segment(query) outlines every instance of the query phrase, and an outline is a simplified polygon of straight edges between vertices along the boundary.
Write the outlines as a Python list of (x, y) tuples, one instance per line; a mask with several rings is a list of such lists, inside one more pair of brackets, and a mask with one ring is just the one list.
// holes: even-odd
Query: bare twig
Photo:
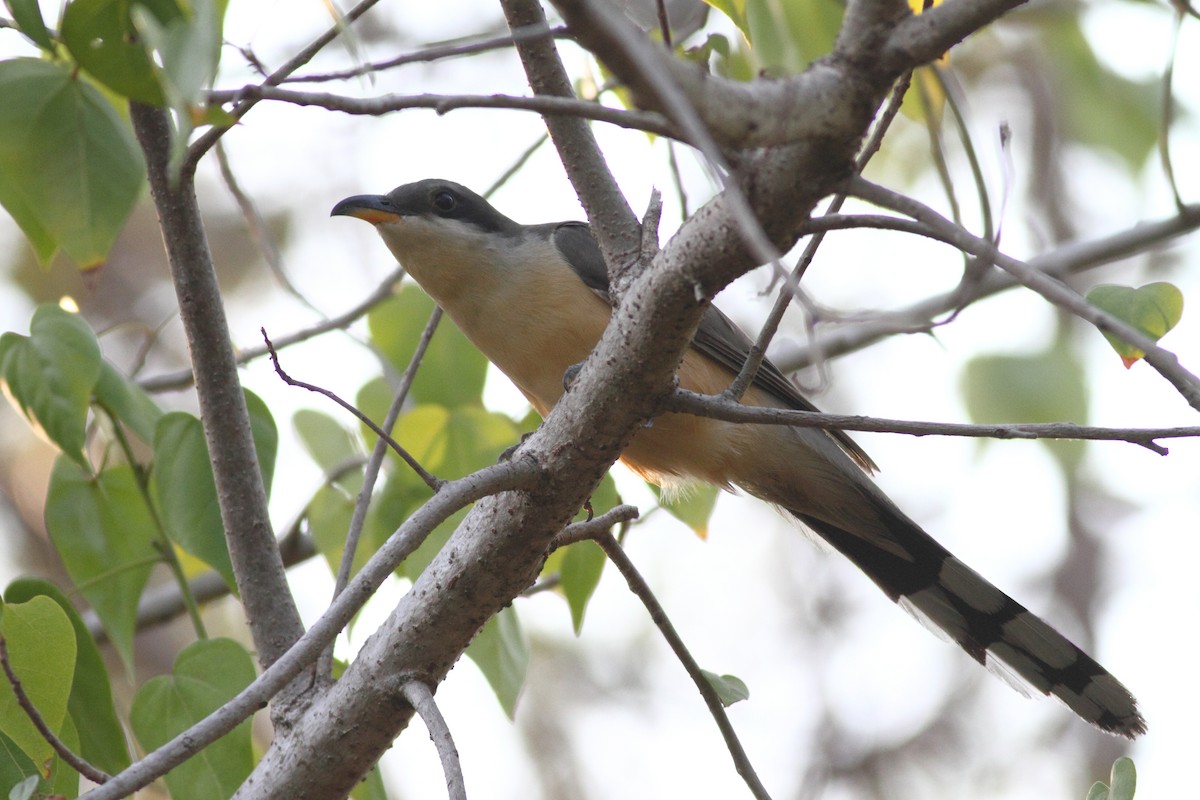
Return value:
[[(345, 28), (376, 4), (380, 0), (363, 0), (339, 18), (333, 26), (266, 78), (263, 85), (277, 85), (309, 61), (329, 43), (342, 33)], [(231, 127), (213, 127), (198, 137), (189, 147), (181, 169), (182, 174), (188, 174), (194, 171), (196, 165), (203, 156)], [(233, 121), (240, 120), (259, 100), (249, 96), (242, 98), (237, 98), (235, 107), (229, 112)]]
[(639, 510), (634, 506), (624, 504), (615, 507), (602, 515), (570, 524), (557, 535), (552, 545), (553, 550), (581, 541), (591, 539), (595, 540), (604, 535), (614, 526), (629, 522), (639, 517)]
[(661, 605), (622, 547), (612, 535), (604, 533), (594, 538), (625, 579), (630, 589), (644, 605), (653, 621), (693, 681), (722, 734), (737, 771), (757, 800), (770, 800), (770, 796), (758, 777), (730, 722), (717, 692), (704, 676), (701, 669), (674, 628)]
[[(947, 293), (933, 296), (898, 311), (880, 315), (868, 321), (821, 335), (812, 348), (792, 348), (776, 353), (773, 359), (786, 373), (815, 362), (814, 350), (829, 357), (859, 350), (895, 333), (928, 331), (933, 325), (933, 319), (977, 300), (1020, 285), (1016, 278), (999, 270), (991, 270), (964, 294), (961, 286)], [(1145, 251), (1200, 228), (1200, 205), (1190, 205), (1174, 216), (1150, 222), (1140, 222), (1125, 230), (1094, 240), (1070, 243), (1030, 259), (1026, 264), (1032, 269), (1050, 277), (1061, 277), (1102, 266)], [(905, 220), (867, 215), (832, 219), (819, 216), (805, 224), (807, 230), (825, 225), (865, 226), (895, 229), (927, 236), (931, 233), (921, 225)]]
[(562, 38), (568, 35), (564, 26), (549, 28), (539, 25), (519, 28), (505, 35), (469, 41), (434, 45), (384, 61), (367, 64), (351, 69), (326, 73), (288, 77), (281, 83), (317, 83), (348, 79), (414, 63), (425, 63), (437, 60), (476, 54), (492, 50), (509, 47), (518, 42), (546, 38)]
[[(332, 330), (343, 329), (367, 313), (377, 305), (392, 296), (394, 287), (405, 276), (405, 269), (399, 267), (390, 274), (362, 301), (347, 311), (303, 329), (274, 339), (272, 343), (277, 351), (312, 338)], [(155, 376), (139, 381), (139, 386), (149, 392), (155, 392), (183, 388), (193, 383), (193, 372), (189, 369)], [(237, 364), (244, 364), (268, 354), (268, 348), (263, 344), (239, 350), (236, 355)]]
[(291, 295), (310, 309), (321, 314), (311, 301), (298, 290), (287, 275), (279, 249), (262, 215), (253, 199), (242, 189), (233, 171), (223, 146), (218, 142), (215, 151), (222, 179), (241, 211), (251, 238), (257, 246), (264, 260), (279, 284)]
[(435, 701), (431, 690), (425, 683), (414, 680), (404, 684), (401, 689), (401, 694), (412, 707), (425, 724), (442, 764), (450, 800), (466, 800), (467, 796), (458, 752), (453, 740), (450, 730)]
[(429, 473), (408, 452), (377, 424), (358, 409), (328, 389), (294, 379), (283, 370), (273, 346), (264, 328), (260, 329), (276, 372), (285, 383), (320, 394), (328, 398), (349, 412), (367, 426), (382, 440), (388, 444), (431, 489), (436, 492), (444, 485), (445, 481)]
[(1200, 437), (1200, 426), (1153, 428), (1111, 428), (1079, 425), (1071, 422), (1037, 423), (998, 423), (974, 424), (914, 421), (851, 415), (830, 414), (797, 410), (740, 405), (720, 396), (703, 395), (680, 389), (666, 403), (666, 410), (695, 414), (735, 422), (904, 434), (923, 436), (931, 435), (1007, 439), (1055, 439), (1123, 441), (1139, 445), (1161, 455), (1167, 455), (1167, 449), (1156, 443), (1158, 439)]
[(1181, 366), (1175, 355), (1158, 346), (1150, 337), (1121, 320), (1091, 304), (1069, 287), (1017, 259), (1005, 255), (991, 242), (972, 235), (920, 202), (855, 176), (845, 182), (846, 191), (869, 202), (903, 213), (928, 226), (933, 235), (960, 249), (992, 262), (1050, 302), (1091, 323), (1102, 331), (1114, 334), (1145, 353), (1144, 359), (1170, 382), (1192, 407), (1200, 411), (1200, 380)]
[(82, 776), (97, 784), (103, 784), (112, 778), (108, 774), (91, 764), (87, 760), (71, 751), (61, 739), (52, 731), (39, 711), (25, 692), (20, 680), (14, 671), (10, 661), (6, 638), (0, 634), (0, 663), (18, 704), (42, 737), (63, 761)]
[(440, 114), (463, 108), (480, 108), (534, 111), (543, 114), (569, 115), (608, 123), (621, 127), (649, 132), (666, 137), (680, 138), (673, 126), (662, 116), (656, 113), (607, 107), (595, 102), (563, 97), (542, 96), (528, 97), (504, 95), (385, 95), (369, 98), (359, 98), (327, 93), (298, 91), (266, 85), (248, 85), (236, 91), (221, 90), (210, 92), (208, 98), (209, 103), (222, 104), (242, 99), (281, 101), (300, 106), (312, 106), (353, 115), (379, 116), (391, 112), (410, 109), (431, 109)]
[[(770, 344), (776, 333), (786, 311), (796, 295), (792, 287), (798, 287), (803, 276), (815, 257), (817, 251), (824, 239), (824, 231), (814, 231), (791, 274), (791, 280), (782, 285), (773, 307), (764, 322), (744, 364), (733, 382), (723, 394), (732, 400), (740, 400), (757, 375)], [(857, 173), (861, 173), (871, 158), (880, 150), (884, 136), (902, 107), (904, 98), (911, 83), (912, 72), (908, 71), (898, 79), (892, 89), (890, 100), (873, 129), (871, 135), (856, 159), (854, 168)], [(832, 198), (822, 218), (837, 215), (845, 201), (847, 195), (840, 193)]]

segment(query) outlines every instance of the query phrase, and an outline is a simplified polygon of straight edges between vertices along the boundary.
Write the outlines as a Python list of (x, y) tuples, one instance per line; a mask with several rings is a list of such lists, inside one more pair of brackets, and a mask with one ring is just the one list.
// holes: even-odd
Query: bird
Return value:
[[(870, 478), (876, 465), (844, 431), (730, 422), (681, 413), (666, 413), (638, 431), (620, 457), (623, 463), (647, 481), (669, 488), (697, 481), (743, 491), (775, 506), (803, 524), (862, 570), (889, 598), (956, 643), (974, 659), (1023, 691), (1055, 696), (1082, 719), (1104, 731), (1131, 739), (1145, 732), (1147, 726), (1132, 694), (1092, 657), (950, 553), (896, 506)], [(395, 258), (482, 353), (514, 383), (544, 419), (564, 392), (564, 374), (587, 358), (608, 325), (612, 310), (606, 264), (587, 224), (573, 221), (530, 225), (516, 223), (470, 189), (449, 180), (428, 179), (402, 185), (386, 194), (349, 196), (334, 205), (330, 216), (348, 216), (371, 223)], [(728, 387), (747, 358), (752, 342), (732, 321), (710, 303), (679, 368), (678, 386), (701, 394), (718, 394)], [(815, 407), (768, 358), (741, 401), (746, 405), (815, 411)]]

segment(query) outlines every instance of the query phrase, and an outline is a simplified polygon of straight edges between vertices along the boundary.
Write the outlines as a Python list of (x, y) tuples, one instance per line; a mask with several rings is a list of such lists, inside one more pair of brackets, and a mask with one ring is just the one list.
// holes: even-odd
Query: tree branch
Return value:
[(410, 109), (433, 109), (440, 115), (460, 108), (483, 108), (533, 111), (545, 115), (561, 115), (606, 122), (625, 128), (644, 131), (675, 138), (679, 135), (660, 114), (607, 107), (599, 103), (571, 98), (543, 96), (525, 97), (502, 95), (386, 95), (370, 98), (359, 98), (328, 93), (302, 91), (257, 85), (248, 85), (239, 90), (212, 91), (208, 96), (209, 103), (225, 104), (239, 99), (272, 100), (299, 106), (312, 106), (353, 115), (380, 116), (387, 113)]
[[(286, 685), (317, 658), (324, 647), (333, 641), (401, 562), (422, 543), (430, 531), (465, 505), (492, 494), (536, 485), (539, 470), (531, 460), (522, 459), (493, 466), (447, 484), (407, 520), (368, 561), (342, 594), (332, 602), (327, 610), (291, 648), (260, 674), (258, 678), (218, 710), (117, 775), (105, 784), (83, 795), (87, 800), (118, 800), (147, 785), (231, 730), (266, 704)], [(309, 752), (302, 754), (307, 760), (338, 759), (341, 752), (334, 749), (322, 755)], [(276, 729), (277, 740), (267, 754), (280, 750), (286, 729)], [(288, 797), (306, 796), (300, 790)], [(318, 791), (315, 797), (330, 797)], [(269, 794), (272, 787), (261, 787)]]
[(9, 657), (6, 638), (0, 634), (0, 664), (10, 687), (19, 706), (44, 740), (49, 744), (62, 761), (81, 775), (94, 783), (102, 784), (111, 779), (109, 775), (75, 753), (55, 734), (26, 693), (19, 678), (14, 671)]
[(1189, 405), (1200, 411), (1200, 380), (1181, 366), (1176, 356), (1160, 347), (1150, 337), (1121, 320), (1091, 304), (1071, 288), (1018, 260), (1003, 254), (991, 242), (974, 236), (917, 201), (855, 176), (846, 181), (846, 191), (864, 200), (908, 215), (928, 226), (935, 236), (964, 251), (993, 263), (1052, 303), (1091, 323), (1102, 331), (1114, 334), (1145, 353), (1144, 359), (1173, 385)]
[(666, 402), (666, 410), (700, 415), (732, 422), (904, 434), (919, 436), (933, 435), (1005, 439), (1055, 439), (1124, 441), (1142, 446), (1164, 456), (1169, 451), (1155, 442), (1159, 439), (1200, 437), (1200, 426), (1152, 428), (1116, 428), (1085, 426), (1070, 422), (1038, 423), (996, 423), (974, 424), (915, 421), (852, 415), (831, 414), (798, 410), (739, 405), (721, 396), (708, 396), (680, 389)]
[(303, 634), (303, 625), (291, 596), (268, 514), (266, 496), (221, 299), (190, 172), (172, 176), (169, 165), (171, 130), (167, 111), (132, 102), (130, 112), (135, 132), (146, 157), (151, 194), (156, 206), (195, 371), (197, 396), (214, 474), (219, 506), (234, 570), (261, 665), (270, 666)]
[(467, 796), (458, 752), (455, 746), (450, 730), (435, 701), (430, 688), (422, 682), (416, 680), (405, 683), (400, 692), (423, 721), (435, 746), (442, 764), (450, 800), (466, 800)]

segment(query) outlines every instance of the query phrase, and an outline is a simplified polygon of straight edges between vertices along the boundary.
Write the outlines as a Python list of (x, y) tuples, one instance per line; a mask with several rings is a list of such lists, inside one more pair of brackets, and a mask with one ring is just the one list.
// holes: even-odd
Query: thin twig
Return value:
[(0, 634), (0, 663), (18, 704), (39, 733), (65, 763), (84, 777), (97, 784), (104, 784), (112, 777), (88, 762), (86, 759), (72, 752), (50, 728), (41, 714), (25, 692), (20, 680), (13, 670), (10, 660), (5, 637)]
[(431, 690), (425, 683), (414, 680), (406, 683), (401, 687), (401, 694), (422, 720), (438, 753), (444, 772), (449, 800), (466, 800), (467, 796), (458, 752), (453, 740), (450, 730), (435, 701)]
[(471, 41), (434, 45), (384, 61), (367, 64), (351, 69), (318, 74), (288, 77), (280, 83), (318, 83), (349, 79), (370, 73), (374, 73), (413, 63), (425, 63), (437, 60), (476, 54), (492, 50), (509, 47), (518, 42), (547, 38), (566, 38), (569, 34), (564, 26), (549, 28), (539, 25), (517, 28), (509, 34)]
[(533, 111), (542, 114), (570, 115), (678, 139), (679, 134), (666, 118), (657, 113), (608, 107), (595, 102), (555, 96), (469, 95), (440, 95), (436, 94), (404, 95), (393, 94), (367, 98), (360, 98), (328, 93), (299, 91), (264, 85), (249, 85), (237, 90), (218, 90), (210, 92), (207, 97), (208, 103), (223, 104), (243, 99), (280, 101), (299, 106), (312, 106), (353, 115), (379, 116), (391, 112), (421, 108), (435, 110), (439, 115), (462, 108), (477, 108)]
[(1193, 408), (1200, 410), (1200, 379), (1182, 367), (1174, 354), (1159, 347), (1153, 339), (1127, 323), (1091, 304), (1074, 290), (1019, 260), (1001, 253), (993, 243), (975, 236), (946, 219), (931, 208), (913, 199), (866, 180), (859, 176), (853, 176), (844, 182), (845, 190), (866, 201), (907, 215), (928, 226), (933, 234), (959, 249), (992, 262), (1053, 304), (1092, 324), (1102, 331), (1113, 334), (1142, 351), (1146, 362), (1159, 372)]
[[(387, 449), (387, 442), (381, 437), (377, 442), (365, 468), (363, 484), (353, 512), (335, 584), (334, 597), (341, 593), (349, 581), (351, 569), (372, 495)], [(389, 432), (393, 429), (410, 390), (418, 368), (422, 361), (443, 314), (440, 306), (435, 306), (418, 342), (410, 362), (402, 376), (390, 408), (385, 418), (382, 429)]]
[[(277, 351), (313, 338), (331, 330), (345, 328), (368, 312), (377, 305), (392, 296), (395, 285), (407, 274), (402, 267), (398, 267), (381, 282), (364, 300), (345, 312), (295, 332), (274, 339), (272, 344)], [(156, 392), (184, 388), (193, 382), (193, 374), (190, 368), (151, 377), (138, 382), (139, 386), (149, 392)], [(237, 350), (235, 357), (238, 364), (244, 364), (268, 354), (269, 350), (264, 344)]]
[(438, 491), (446, 482), (426, 471), (411, 455), (377, 424), (353, 405), (344, 400), (328, 389), (294, 379), (283, 370), (273, 346), (264, 328), (260, 329), (276, 372), (285, 383), (320, 394), (330, 399), (349, 412), (366, 425), (378, 436), (387, 443), (434, 492)]
[[(747, 356), (746, 360), (734, 381), (723, 394), (731, 400), (740, 400), (756, 377), (786, 310), (797, 296), (791, 287), (798, 287), (824, 239), (824, 231), (814, 232), (792, 271), (790, 281), (781, 286), (776, 300)], [(854, 170), (860, 175), (869, 161), (880, 150), (883, 139), (902, 106), (904, 98), (911, 83), (912, 72), (908, 71), (897, 80), (893, 87), (889, 102), (855, 161)], [(832, 198), (822, 217), (837, 215), (847, 196), (840, 192)], [(815, 344), (816, 339), (810, 336), (811, 341)], [(817, 350), (818, 364), (821, 356)]]
[(297, 289), (288, 276), (277, 244), (254, 200), (243, 190), (234, 174), (224, 147), (218, 142), (215, 150), (220, 173), (223, 181), (241, 211), (251, 238), (258, 248), (269, 269), (286, 292), (313, 311), (320, 315), (325, 316), (314, 304)]
[[(380, 0), (362, 0), (357, 5), (338, 19), (332, 27), (286, 62), (265, 79), (263, 85), (277, 85), (309, 61), (329, 43), (342, 33), (344, 29), (376, 4)], [(194, 171), (196, 165), (203, 156), (233, 125), (225, 127), (214, 127), (199, 136), (189, 147), (181, 169), (184, 174)], [(255, 97), (236, 98), (236, 105), (229, 112), (232, 121), (237, 122), (259, 101)]]
[(604, 535), (614, 526), (623, 524), (639, 518), (640, 513), (637, 507), (622, 503), (602, 515), (572, 523), (562, 530), (555, 538), (551, 547), (551, 551), (585, 540), (595, 540)]
[(931, 435), (1005, 439), (1054, 439), (1123, 441), (1139, 445), (1161, 455), (1167, 455), (1168, 449), (1156, 443), (1156, 439), (1200, 437), (1200, 426), (1189, 426), (1154, 428), (1117, 428), (1085, 426), (1070, 422), (1036, 423), (1000, 423), (970, 424), (903, 420), (853, 415), (832, 414), (768, 407), (744, 406), (715, 395), (703, 395), (680, 389), (665, 404), (666, 410), (695, 414), (733, 422), (781, 425), (927, 436)]
[(490, 467), (449, 483), (409, 517), (401, 527), (368, 561), (351, 582), (350, 586), (296, 642), (250, 684), (218, 709), (85, 796), (91, 800), (119, 800), (147, 785), (231, 730), (264, 706), (298, 674), (316, 660), (323, 648), (338, 635), (400, 563), (419, 547), (431, 531), (460, 509), (484, 497), (503, 491), (533, 488), (541, 470), (531, 459), (519, 459)]
[(661, 605), (622, 547), (612, 535), (605, 533), (594, 538), (625, 579), (630, 589), (644, 605), (653, 621), (693, 681), (720, 730), (738, 773), (743, 779), (755, 798), (759, 800), (770, 800), (770, 796), (758, 777), (730, 722), (717, 692), (704, 676), (701, 669), (674, 628)]

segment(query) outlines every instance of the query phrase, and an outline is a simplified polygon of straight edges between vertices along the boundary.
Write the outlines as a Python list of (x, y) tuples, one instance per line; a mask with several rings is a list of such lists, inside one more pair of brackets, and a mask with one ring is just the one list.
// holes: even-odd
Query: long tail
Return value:
[(895, 512), (894, 548), (889, 549), (807, 514), (788, 510), (864, 571), (891, 599), (945, 632), (979, 663), (1005, 676), (1005, 672), (1016, 674), (1023, 683), (1044, 694), (1056, 696), (1083, 719), (1107, 732), (1131, 738), (1146, 732), (1145, 722), (1131, 693), (1103, 667), (1049, 625), (973, 571), (902, 514)]

